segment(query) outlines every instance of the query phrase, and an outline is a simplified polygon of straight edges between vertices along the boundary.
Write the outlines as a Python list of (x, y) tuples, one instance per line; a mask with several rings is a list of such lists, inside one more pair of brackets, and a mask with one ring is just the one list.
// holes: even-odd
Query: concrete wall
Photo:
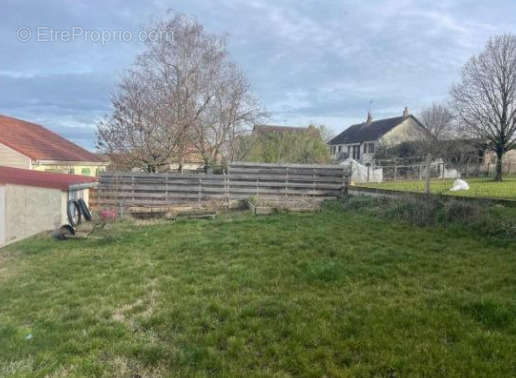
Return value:
[(66, 209), (67, 197), (67, 192), (56, 189), (51, 189), (27, 186), (11, 185), (7, 184), (5, 187), (5, 241), (7, 244), (30, 236), (41, 232), (55, 229), (67, 223)]
[(5, 145), (0, 143), (0, 165), (9, 167), (29, 169), (31, 168), (31, 159), (28, 157), (16, 151)]
[(0, 246), (4, 245), (5, 243), (5, 186), (1, 185), (0, 186)]

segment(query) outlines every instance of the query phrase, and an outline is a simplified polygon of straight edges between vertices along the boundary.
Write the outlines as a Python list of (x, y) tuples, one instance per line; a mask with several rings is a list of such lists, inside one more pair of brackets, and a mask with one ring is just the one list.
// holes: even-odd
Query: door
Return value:
[(352, 147), (353, 149), (353, 154), (352, 156), (354, 160), (360, 160), (360, 145), (356, 145)]

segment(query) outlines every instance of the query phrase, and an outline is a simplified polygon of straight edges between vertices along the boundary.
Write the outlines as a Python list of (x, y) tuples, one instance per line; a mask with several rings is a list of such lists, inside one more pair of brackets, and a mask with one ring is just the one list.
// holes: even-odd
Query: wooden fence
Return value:
[(241, 163), (237, 162), (230, 165), (226, 174), (217, 175), (213, 174), (187, 174), (171, 173), (153, 174), (131, 173), (108, 173), (100, 176), (97, 189), (91, 192), (90, 204), (96, 208), (113, 206), (118, 207), (135, 207), (164, 206), (176, 204), (201, 204), (208, 201), (217, 201), (229, 203), (235, 200), (242, 200), (251, 197), (273, 199), (281, 198), (290, 199), (305, 197), (323, 199), (338, 197), (346, 184), (348, 174), (347, 169), (336, 165), (265, 164), (257, 163)]

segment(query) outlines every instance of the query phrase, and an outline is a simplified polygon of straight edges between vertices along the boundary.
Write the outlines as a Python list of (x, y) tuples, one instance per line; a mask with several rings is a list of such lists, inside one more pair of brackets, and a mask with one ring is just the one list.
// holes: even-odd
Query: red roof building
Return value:
[(93, 176), (98, 172), (98, 168), (108, 165), (96, 155), (75, 144), (53, 132), (37, 124), (5, 116), (0, 115), (0, 165), (21, 168), (67, 173), (83, 174)]

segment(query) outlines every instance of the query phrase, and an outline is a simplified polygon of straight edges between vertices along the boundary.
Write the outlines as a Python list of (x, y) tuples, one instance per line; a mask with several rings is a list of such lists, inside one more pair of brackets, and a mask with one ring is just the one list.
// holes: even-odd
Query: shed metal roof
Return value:
[(96, 182), (96, 178), (84, 176), (55, 173), (43, 172), (31, 170), (0, 166), (0, 184), (6, 184), (23, 185), (64, 190), (67, 190), (73, 186), (89, 184), (92, 186)]

